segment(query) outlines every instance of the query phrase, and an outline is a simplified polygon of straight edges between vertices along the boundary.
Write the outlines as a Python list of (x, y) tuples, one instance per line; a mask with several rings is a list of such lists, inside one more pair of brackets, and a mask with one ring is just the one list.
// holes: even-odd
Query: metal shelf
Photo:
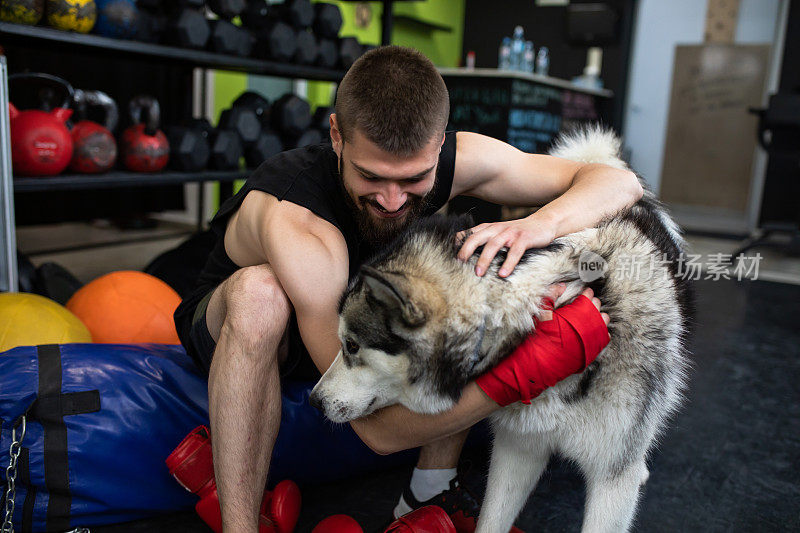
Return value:
[(50, 177), (36, 177), (14, 178), (13, 183), (13, 189), (15, 193), (117, 188), (141, 186), (180, 184), (190, 182), (229, 182), (239, 179), (246, 179), (251, 171), (240, 170), (228, 171), (207, 170), (198, 172), (187, 172), (169, 171), (149, 174), (120, 171), (109, 172), (104, 174), (69, 174)]
[(342, 70), (270, 61), (255, 58), (226, 55), (207, 51), (176, 47), (131, 40), (109, 38), (97, 35), (68, 32), (45, 27), (23, 25), (5, 22), (0, 22), (0, 37), (7, 42), (16, 42), (51, 47), (55, 43), (71, 47), (90, 49), (103, 53), (121, 53), (133, 56), (148, 57), (170, 62), (204, 68), (247, 72), (256, 74), (329, 81), (340, 81), (345, 74)]

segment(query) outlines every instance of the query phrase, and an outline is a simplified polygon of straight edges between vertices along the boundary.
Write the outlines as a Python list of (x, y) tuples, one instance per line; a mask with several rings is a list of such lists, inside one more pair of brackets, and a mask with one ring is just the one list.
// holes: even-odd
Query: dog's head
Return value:
[(448, 409), (457, 401), (468, 381), (486, 368), (480, 349), (483, 339), (480, 305), (466, 306), (471, 285), (476, 279), (470, 267), (454, 258), (458, 248), (454, 231), (444, 236), (453, 242), (442, 246), (442, 235), (418, 232), (405, 240), (403, 245), (361, 269), (342, 299), (338, 332), (343, 348), (312, 392), (311, 402), (335, 422), (343, 422), (364, 416), (379, 408), (399, 402), (415, 412), (432, 413)]

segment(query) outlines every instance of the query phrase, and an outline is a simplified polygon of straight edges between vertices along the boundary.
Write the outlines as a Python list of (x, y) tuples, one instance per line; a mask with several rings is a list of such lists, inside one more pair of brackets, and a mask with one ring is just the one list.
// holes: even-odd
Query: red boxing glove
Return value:
[[(201, 499), (196, 506), (197, 513), (209, 527), (217, 533), (222, 533), (222, 523), (220, 506), (214, 477), (211, 442), (208, 427), (200, 426), (192, 431), (165, 460), (170, 472), (182, 486), (191, 492), (196, 493)], [(299, 489), (295, 483), (289, 480), (283, 480), (271, 491), (265, 491), (260, 508), (259, 525), (259, 533), (291, 533), (298, 519), (301, 499)]]
[(347, 515), (339, 514), (337, 515), (333, 515), (323, 520), (315, 526), (311, 533), (363, 533), (363, 530), (355, 519)]
[(582, 372), (599, 354), (610, 340), (608, 329), (599, 312), (590, 299), (580, 294), (572, 303), (554, 310), (552, 320), (538, 322), (535, 331), (530, 335), (508, 356), (496, 366), (477, 378), (476, 382), (483, 392), (502, 407), (520, 401), (527, 404), (547, 388), (575, 373)]
[(456, 529), (447, 513), (440, 507), (431, 505), (422, 507), (399, 518), (390, 524), (384, 533), (456, 533)]

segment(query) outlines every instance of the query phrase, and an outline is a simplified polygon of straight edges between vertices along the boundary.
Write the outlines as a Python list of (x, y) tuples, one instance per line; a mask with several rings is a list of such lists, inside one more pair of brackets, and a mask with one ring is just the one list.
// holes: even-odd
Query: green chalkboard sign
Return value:
[(460, 74), (444, 74), (444, 78), (449, 90), (451, 103), (449, 128), (457, 130), (478, 132), (505, 141), (523, 151), (534, 153), (545, 152), (559, 132), (570, 129), (576, 125), (603, 120), (599, 100), (606, 100), (603, 96), (514, 76), (483, 76)]

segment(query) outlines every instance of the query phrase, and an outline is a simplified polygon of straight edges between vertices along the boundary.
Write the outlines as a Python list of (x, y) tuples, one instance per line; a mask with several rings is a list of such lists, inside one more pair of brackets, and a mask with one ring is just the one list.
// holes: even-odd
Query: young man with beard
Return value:
[[(340, 83), (331, 122), (332, 146), (318, 145), (282, 153), (261, 164), (237, 195), (225, 202), (210, 225), (220, 236), (194, 291), (175, 312), (181, 342), (200, 367), (209, 373), (210, 417), (217, 487), (226, 531), (256, 531), (259, 505), (280, 420), (280, 376), (315, 379), (329, 367), (339, 351), (337, 303), (349, 280), (364, 260), (417, 217), (431, 215), (457, 194), (465, 194), (508, 205), (544, 206), (526, 219), (476, 226), (458, 255), (464, 261), (483, 245), (475, 275), (483, 276), (496, 253), (505, 246), (509, 252), (499, 275), (508, 276), (526, 249), (545, 246), (556, 237), (595, 225), (605, 217), (636, 202), (643, 192), (634, 174), (601, 165), (585, 165), (548, 156), (525, 154), (502, 142), (478, 134), (446, 132), (450, 103), (444, 82), (429, 60), (414, 50), (394, 46), (375, 49), (358, 59)], [(470, 384), (455, 409), (435, 416), (415, 414), (395, 405), (351, 425), (369, 447), (382, 454), (423, 445), (410, 485), (395, 512), (399, 514), (436, 497), (444, 497), (464, 514), (472, 514), (474, 505), (454, 481), (455, 468), (468, 428), (503, 403), (489, 387)], [(503, 384), (503, 398), (530, 399), (530, 393)], [(524, 361), (516, 366), (528, 383)]]

